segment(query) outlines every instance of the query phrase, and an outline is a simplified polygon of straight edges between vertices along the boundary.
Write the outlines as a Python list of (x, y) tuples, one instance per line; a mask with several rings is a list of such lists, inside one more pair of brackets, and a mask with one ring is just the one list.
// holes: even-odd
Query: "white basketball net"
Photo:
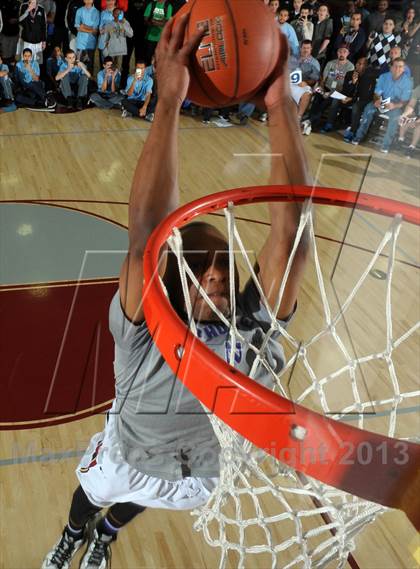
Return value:
[[(393, 353), (419, 329), (419, 321), (398, 337), (394, 337), (391, 297), (397, 242), (403, 219), (398, 215), (392, 220), (377, 249), (367, 264), (355, 286), (335, 315), (328, 300), (315, 237), (311, 202), (306, 202), (303, 207), (299, 227), (274, 310), (270, 309), (237, 228), (232, 205), (224, 210), (229, 243), (231, 321), (221, 314), (205, 292), (200, 293), (230, 331), (230, 346), (236, 346), (236, 340), (244, 340), (236, 326), (236, 308), (234, 282), (234, 249), (239, 250), (271, 319), (271, 326), (259, 348), (249, 345), (256, 355), (249, 377), (253, 378), (260, 361), (272, 375), (276, 392), (287, 398), (286, 380), (299, 360), (307, 373), (307, 385), (294, 400), (309, 407), (309, 396), (317, 396), (318, 410), (329, 414), (338, 421), (351, 411), (359, 428), (365, 428), (365, 412), (373, 407), (383, 410), (387, 421), (384, 434), (395, 438), (399, 411), (408, 401), (420, 395), (420, 390), (402, 393), (393, 360)], [(228, 564), (239, 568), (256, 566), (255, 555), (264, 555), (264, 567), (280, 568), (343, 567), (351, 550), (355, 548), (354, 537), (385, 508), (308, 478), (281, 463), (240, 436), (213, 414), (208, 414), (222, 449), (220, 483), (205, 506), (192, 513), (198, 517), (193, 527), (202, 532), (207, 543), (221, 549), (220, 568)], [(305, 228), (309, 232), (324, 318), (323, 327), (317, 334), (302, 343), (281, 327), (275, 318), (298, 246)], [(382, 350), (355, 358), (350, 354), (337, 328), (367, 277), (386, 248), (388, 252), (385, 311), (386, 331)], [(393, 395), (383, 399), (365, 400), (356, 377), (357, 367), (379, 361), (384, 362)], [(346, 364), (323, 377), (317, 377), (308, 356), (308, 349), (326, 336), (330, 336), (343, 356)], [(186, 276), (199, 288), (199, 283), (184, 258), (180, 232), (175, 228), (167, 243), (177, 258), (187, 311), (193, 332), (197, 335)], [(269, 338), (278, 331), (295, 352), (278, 375), (262, 357)], [(343, 376), (350, 379), (354, 402), (334, 415), (326, 390), (332, 382), (343, 380)], [(234, 366), (234, 350), (230, 349), (230, 364)]]

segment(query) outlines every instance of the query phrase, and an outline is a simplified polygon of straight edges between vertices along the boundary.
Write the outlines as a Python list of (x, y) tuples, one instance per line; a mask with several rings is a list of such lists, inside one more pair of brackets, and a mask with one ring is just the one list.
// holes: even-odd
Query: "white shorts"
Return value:
[(312, 88), (309, 86), (301, 87), (297, 85), (293, 84), (291, 84), (291, 93), (292, 97), (297, 105), (298, 105), (302, 96), (306, 93), (311, 93), (312, 95)]
[(210, 478), (188, 477), (175, 481), (170, 481), (154, 477), (140, 472), (123, 459), (116, 435), (115, 422), (115, 415), (110, 412), (108, 421), (103, 432), (95, 434), (91, 440), (89, 446), (76, 470), (76, 474), (84, 491), (91, 502), (98, 507), (108, 507), (118, 502), (130, 502), (147, 507), (177, 510), (188, 510), (204, 505), (217, 485), (220, 478)]

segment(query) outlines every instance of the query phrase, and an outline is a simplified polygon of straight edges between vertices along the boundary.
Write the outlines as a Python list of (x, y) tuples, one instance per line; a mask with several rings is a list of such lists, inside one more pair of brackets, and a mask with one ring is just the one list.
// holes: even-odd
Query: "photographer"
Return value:
[(150, 75), (145, 73), (146, 69), (145, 63), (142, 61), (137, 61), (136, 66), (135, 73), (128, 77), (126, 88), (126, 97), (122, 103), (122, 117), (125, 118), (130, 114), (134, 117), (145, 118), (146, 120), (150, 120), (147, 112), (153, 89), (153, 80)]
[(91, 76), (85, 65), (81, 62), (76, 60), (76, 55), (74, 51), (69, 49), (66, 53), (65, 58), (65, 62), (60, 66), (60, 70), (56, 76), (56, 81), (60, 81), (60, 90), (65, 99), (66, 103), (69, 108), (73, 107), (81, 110), (84, 108), (87, 94), (88, 80)]
[(123, 56), (127, 55), (127, 37), (133, 37), (133, 31), (129, 22), (124, 17), (124, 12), (117, 8), (113, 9), (113, 21), (109, 22), (105, 27), (105, 42), (103, 52), (104, 57), (111, 56), (119, 67), (121, 66)]
[(103, 69), (98, 72), (97, 79), (98, 90), (90, 96), (90, 101), (96, 106), (104, 109), (119, 108), (123, 97), (119, 92), (121, 74), (117, 67), (113, 64), (113, 60), (111, 56), (104, 57)]
[(303, 5), (300, 11), (299, 17), (291, 22), (291, 24), (295, 31), (300, 45), (303, 40), (312, 40), (314, 26), (310, 18), (310, 12), (309, 8)]

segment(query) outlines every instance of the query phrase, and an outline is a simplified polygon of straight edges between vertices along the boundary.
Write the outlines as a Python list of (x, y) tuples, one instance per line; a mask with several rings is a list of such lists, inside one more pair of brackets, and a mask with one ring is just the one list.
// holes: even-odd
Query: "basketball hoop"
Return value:
[[(328, 188), (265, 186), (241, 188), (214, 194), (195, 201), (176, 210), (156, 228), (148, 242), (144, 257), (144, 313), (151, 335), (166, 361), (177, 376), (211, 413), (210, 418), (222, 448), (230, 451), (221, 455), (221, 481), (208, 503), (199, 513), (195, 528), (203, 530), (207, 542), (222, 549), (221, 567), (225, 564), (229, 551), (237, 551), (241, 568), (246, 555), (265, 551), (271, 553), (274, 567), (276, 555), (295, 544), (294, 537), (275, 544), (268, 525), (292, 518), (300, 543), (306, 543), (310, 536), (322, 534), (320, 527), (304, 533), (301, 520), (312, 513), (309, 508), (296, 509), (288, 504), (285, 494), (308, 496), (320, 503), (315, 509), (319, 516), (326, 512), (332, 523), (327, 526), (334, 534), (312, 549), (304, 546), (287, 567), (302, 561), (305, 567), (322, 567), (332, 559), (345, 560), (353, 545), (353, 536), (387, 507), (402, 509), (416, 526), (420, 528), (420, 503), (418, 493), (420, 458), (420, 446), (414, 442), (415, 432), (403, 440), (394, 438), (398, 408), (420, 396), (419, 390), (402, 393), (392, 361), (393, 351), (415, 334), (420, 326), (418, 322), (397, 338), (393, 336), (391, 304), (391, 292), (396, 246), (402, 223), (420, 225), (420, 209), (385, 198)], [(238, 246), (272, 321), (267, 337), (277, 331), (294, 349), (294, 354), (280, 373), (285, 374), (301, 359), (313, 381), (297, 400), (291, 401), (280, 385), (272, 391), (262, 386), (242, 373), (220, 358), (196, 337), (193, 319), (190, 330), (172, 308), (157, 270), (162, 247), (168, 244), (177, 257), (182, 281), (187, 275), (194, 281), (194, 276), (182, 255), (182, 241), (178, 229), (202, 214), (214, 213), (224, 208), (228, 228), (230, 265), (234, 266), (233, 242)], [(235, 224), (233, 206), (268, 201), (304, 202), (298, 231), (279, 293), (278, 307), (303, 230), (309, 231), (326, 324), (319, 333), (303, 345), (279, 326), (267, 303)], [(311, 203), (359, 209), (390, 218), (390, 223), (380, 244), (352, 292), (334, 317), (328, 303), (315, 239)], [(346, 351), (336, 327), (385, 248), (389, 246), (386, 303), (387, 341), (384, 351), (355, 359)], [(372, 402), (378, 405), (390, 404), (389, 423), (386, 433), (380, 434), (364, 430), (363, 415), (372, 401), (364, 402), (356, 388), (354, 404), (329, 417), (301, 405), (309, 389), (320, 393), (322, 413), (330, 413), (325, 393), (326, 386), (346, 371), (353, 382), (355, 367), (366, 362), (373, 363), (380, 360), (386, 364), (394, 396)], [(330, 335), (346, 358), (346, 365), (324, 378), (313, 377), (306, 352), (308, 347), (324, 335)], [(283, 506), (284, 513), (269, 516), (263, 513), (258, 497), (266, 491)], [(265, 544), (246, 545), (244, 531), (253, 524), (263, 529)], [(244, 493), (251, 497), (257, 514), (244, 521), (238, 501)], [(276, 482), (265, 475), (266, 461), (269, 454), (282, 465)], [(373, 453), (369, 460), (360, 460), (359, 451), (363, 447), (382, 450)], [(359, 418), (359, 428), (342, 421), (346, 413), (353, 413)], [(232, 517), (222, 511), (228, 499), (232, 498), (236, 512)], [(226, 535), (231, 526), (238, 526), (239, 535), (234, 539)], [(211, 535), (209, 527), (215, 520), (218, 524), (218, 535)], [(232, 335), (241, 336), (234, 324), (228, 321)], [(304, 460), (307, 452), (315, 453), (316, 460)], [(251, 456), (252, 445), (264, 451)], [(261, 352), (255, 347), (256, 359), (262, 360)], [(401, 444), (407, 460), (401, 460)], [(258, 481), (255, 488), (251, 480)]]

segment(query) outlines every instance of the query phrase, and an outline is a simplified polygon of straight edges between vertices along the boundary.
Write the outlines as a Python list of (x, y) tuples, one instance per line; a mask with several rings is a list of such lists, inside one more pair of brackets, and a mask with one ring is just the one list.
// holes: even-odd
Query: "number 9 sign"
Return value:
[(302, 73), (300, 69), (295, 69), (290, 75), (290, 80), (291, 84), (298, 84), (302, 82)]

